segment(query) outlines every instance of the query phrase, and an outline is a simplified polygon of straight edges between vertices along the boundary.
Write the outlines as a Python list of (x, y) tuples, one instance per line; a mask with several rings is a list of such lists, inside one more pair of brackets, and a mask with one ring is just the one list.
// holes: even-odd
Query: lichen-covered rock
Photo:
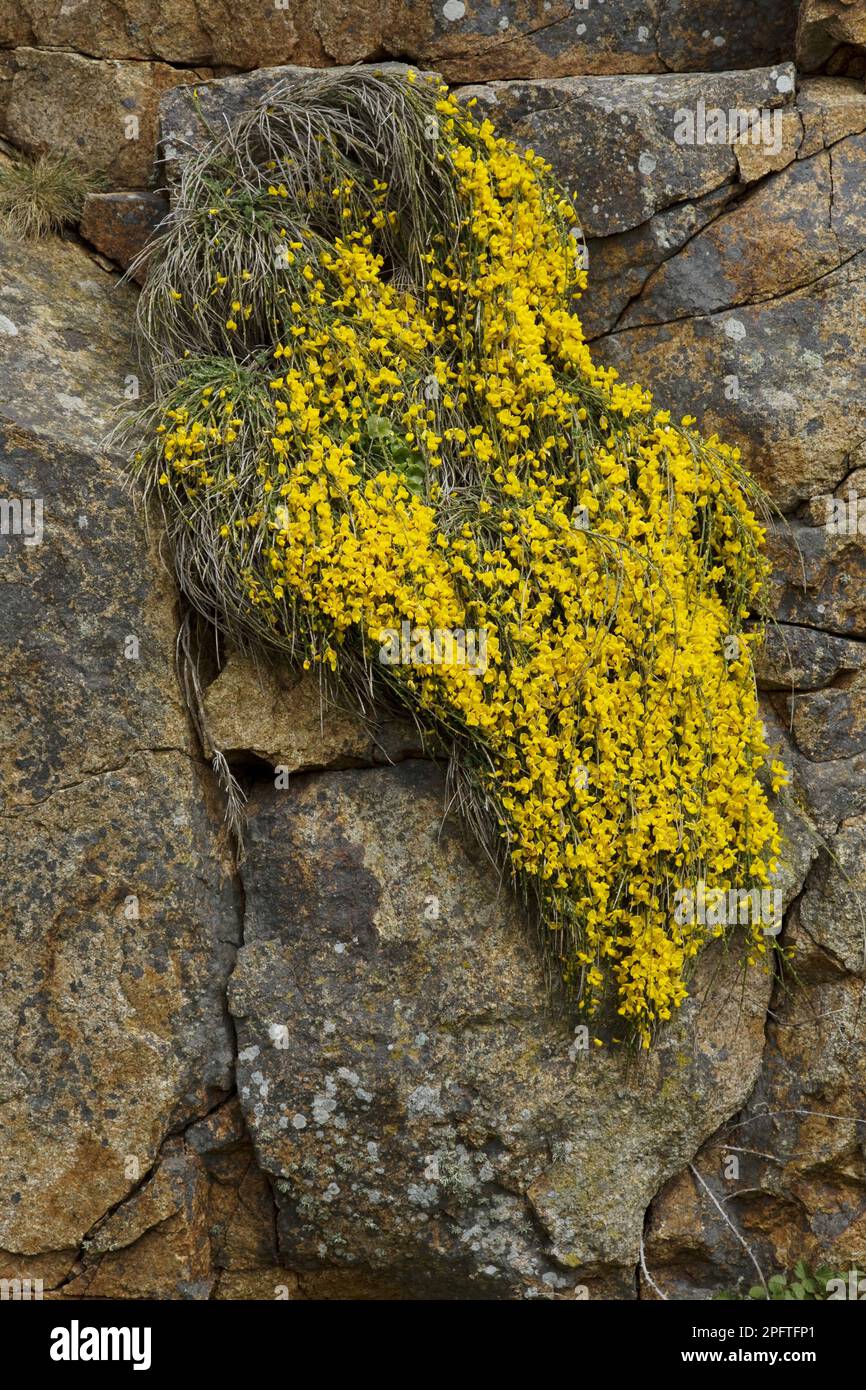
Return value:
[(799, 500), (833, 488), (847, 472), (847, 456), (866, 428), (866, 409), (859, 386), (863, 341), (857, 326), (866, 312), (866, 260), (861, 251), (811, 284), (787, 293), (688, 318), (621, 331), (599, 339), (596, 353), (628, 379), (638, 379), (653, 387), (658, 400), (681, 414), (694, 411), (704, 428), (740, 445), (745, 464), (784, 509), (792, 509)]
[(92, 58), (133, 60), (154, 59), (183, 66), (214, 64), (226, 67), (251, 68), (273, 65), (305, 49), (311, 62), (322, 50), (300, 13), (298, 4), (272, 0), (240, 0), (230, 8), (215, 0), (91, 0), (85, 5), (57, 4), (50, 0), (0, 0), (0, 44), (8, 46), (29, 44), (36, 47), (72, 51)]
[[(122, 192), (118, 193), (91, 193), (85, 200), (80, 228), (81, 235), (99, 251), (124, 269), (128, 269), (153, 234), (168, 210), (167, 200), (159, 194), (149, 193)], [(134, 277), (142, 284), (145, 271), (141, 267)]]
[(207, 1223), (211, 1246), (211, 1261), (216, 1281), (211, 1296), (223, 1299), (295, 1297), (298, 1280), (277, 1261), (275, 1207), (270, 1187), (259, 1167), (235, 1097), (184, 1132), (185, 1143), (200, 1156), (209, 1178)]
[(215, 0), (126, 0), (120, 4), (91, 0), (86, 6), (58, 5), (50, 0), (2, 0), (0, 7), (0, 46), (29, 43), (50, 48), (69, 49), (101, 58), (157, 59), (186, 65), (204, 63), (250, 70), (288, 61), (321, 65), (364, 61), (383, 53), (399, 53), (414, 62), (435, 64), (453, 81), (582, 73), (618, 73), (681, 70), (706, 71), (755, 66), (793, 57), (797, 0), (771, 0), (743, 5), (731, 0), (706, 0), (701, 4), (660, 3), (656, 0), (609, 0), (603, 5), (583, 0), (521, 0), (507, 11), (484, 0), (395, 0), (379, 6), (360, 0), (335, 8), (314, 0), (284, 3), (242, 0), (229, 8)]
[(99, 268), (73, 244), (53, 237), (40, 242), (22, 242), (3, 237), (3, 275), (0, 284), (0, 359), (3, 371), (2, 420), (27, 434), (97, 454), (101, 442), (123, 408), (141, 391), (131, 333), (135, 294)]
[[(594, 338), (626, 324), (664, 320), (668, 310), (676, 318), (695, 313), (730, 275), (736, 290), (742, 283), (757, 284), (756, 265), (772, 278), (776, 266), (760, 246), (739, 259), (715, 230), (716, 219), (737, 217), (731, 228), (748, 243), (750, 227), (761, 226), (757, 208), (738, 204), (753, 183), (823, 151), (846, 137), (866, 131), (866, 96), (861, 83), (843, 78), (820, 77), (804, 80), (785, 106), (765, 107), (759, 123), (754, 121), (748, 138), (700, 149), (705, 158), (711, 154), (725, 181), (705, 193), (699, 177), (685, 187), (685, 201), (675, 203), (626, 231), (591, 236), (587, 244), (590, 280), (580, 311), (588, 336)], [(793, 198), (790, 227), (784, 222), (774, 237), (784, 252), (780, 269), (789, 273), (799, 259), (804, 269), (814, 258), (806, 236), (809, 213), (820, 220), (822, 240), (829, 248), (828, 260), (837, 254), (826, 204), (819, 196), (808, 203), (811, 181), (828, 184), (830, 159), (826, 155), (817, 165), (807, 167), (796, 186), (808, 202), (805, 209)], [(776, 222), (788, 188), (771, 180), (755, 193), (772, 209)], [(719, 239), (721, 253), (706, 270), (710, 283), (700, 284), (705, 269), (691, 251), (691, 238), (696, 238), (700, 256)], [(718, 78), (719, 110), (735, 109), (737, 74), (732, 74), (728, 92), (723, 91), (727, 76)], [(642, 296), (666, 285), (668, 274), (671, 278), (667, 303), (651, 310)], [(847, 217), (859, 218), (859, 203), (848, 194)], [(691, 283), (679, 270), (677, 253), (683, 250), (683, 265), (693, 271)], [(615, 126), (605, 134), (608, 141), (620, 138)], [(582, 215), (586, 216), (579, 185), (576, 192)], [(723, 132), (729, 138), (733, 132), (729, 121)], [(676, 289), (682, 286), (682, 303), (677, 298)], [(560, 168), (554, 147), (550, 156)], [(757, 288), (766, 297), (768, 284)], [(654, 145), (649, 154), (658, 158)]]
[(796, 39), (797, 65), (807, 72), (823, 69), (831, 73), (840, 72), (862, 76), (866, 70), (866, 5), (863, 0), (804, 0), (800, 7)]
[[(862, 394), (857, 390), (864, 344), (857, 326), (866, 308), (866, 200), (860, 175), (866, 150), (866, 99), (857, 84), (843, 79), (819, 79), (805, 85), (792, 112), (800, 131), (785, 147), (783, 126), (778, 133), (784, 162), (774, 172), (743, 160), (752, 145), (739, 146), (737, 179), (715, 191), (716, 205), (705, 215), (701, 201), (689, 206), (683, 221), (688, 233), (666, 227), (659, 215), (628, 233), (630, 245), (617, 246), (617, 236), (590, 243), (589, 327), (609, 326), (596, 343), (596, 352), (628, 378), (641, 380), (678, 413), (694, 413), (705, 427), (740, 445), (745, 462), (785, 511), (820, 493), (830, 493), (853, 468), (851, 459), (866, 431)], [(600, 302), (593, 310), (592, 268), (602, 259)], [(618, 271), (634, 247), (631, 274), (623, 280)], [(759, 179), (747, 197), (741, 191)]]
[(774, 623), (767, 628), (762, 647), (756, 659), (756, 670), (759, 687), (765, 690), (811, 692), (821, 689), (840, 677), (863, 669), (866, 664), (866, 647), (861, 643), (840, 638), (819, 630), (787, 623)]
[(91, 173), (102, 177), (108, 187), (118, 189), (145, 189), (151, 184), (156, 141), (157, 112), (160, 95), (171, 87), (206, 79), (211, 72), (179, 70), (158, 62), (99, 61), (70, 52), (21, 47), (16, 50), (8, 93), (4, 96), (5, 116), (0, 133), (28, 154), (56, 153), (73, 158)]
[(80, 1272), (62, 1288), (62, 1296), (77, 1299), (85, 1298), (199, 1299), (208, 1297), (215, 1282), (208, 1225), (208, 1180), (202, 1161), (179, 1137), (166, 1142), (154, 1171), (127, 1201), (101, 1221), (83, 1244)]
[(398, 1283), (405, 1298), (433, 1292), (449, 1297), (574, 1297), (583, 1286), (595, 1294), (631, 1297), (644, 1207), (660, 1185), (747, 1096), (758, 1069), (769, 980), (758, 970), (741, 980), (733, 957), (702, 961), (691, 1002), (645, 1060), (582, 1042), (553, 1010), (536, 944), (508, 891), (443, 812), (443, 784), (433, 765), (412, 760), (395, 767), (299, 777), (290, 795), (262, 787), (252, 798), (248, 834), (245, 940), (229, 993), (239, 1037), (239, 1097), (261, 1164), (275, 1184), (280, 1213), (280, 1255), (292, 1269), (377, 1271)]
[[(678, 253), (666, 260), (644, 286), (639, 298), (619, 319), (620, 330), (713, 313), (743, 304), (778, 298), (815, 282), (866, 249), (866, 205), (861, 176), (866, 153), (866, 134), (842, 140), (807, 160), (795, 161), (759, 186), (750, 197), (725, 211), (704, 230), (699, 230)], [(774, 254), (769, 258), (765, 252), (771, 242)]]
[(354, 713), (342, 710), (328, 700), (315, 675), (254, 662), (233, 652), (204, 695), (204, 730), (211, 752), (251, 754), (289, 774), (320, 768), (342, 767), (392, 761), (420, 751), (419, 737), (406, 722), (386, 720), (368, 728)]
[(734, 123), (726, 123), (722, 140), (701, 140), (699, 108), (767, 112), (793, 103), (796, 75), (791, 63), (775, 67), (719, 74), (573, 78), (525, 82), (499, 82), (466, 89), (460, 96), (477, 99), (477, 111), (490, 117), (499, 133), (530, 147), (554, 165), (558, 177), (573, 193), (584, 233), (589, 237), (606, 236), (636, 227), (670, 206), (701, 198), (737, 176)]
[[(767, 1046), (758, 1083), (744, 1110), (699, 1151), (693, 1167), (671, 1180), (653, 1204), (647, 1225), (646, 1262), (651, 1275), (668, 1298), (697, 1298), (723, 1287), (750, 1286), (801, 1259), (846, 1270), (866, 1262), (866, 1166), (863, 1152), (866, 1057), (862, 1028), (862, 935), (858, 946), (847, 925), (857, 913), (839, 917), (839, 902), (829, 902), (818, 889), (806, 891), (811, 899), (809, 933), (796, 919), (787, 932), (788, 944), (797, 947), (796, 972), (775, 993), (768, 1025)], [(843, 962), (849, 950), (857, 974), (847, 973)], [(813, 938), (818, 912), (825, 943)], [(644, 1282), (641, 1296), (654, 1297), (654, 1290)]]
[(5, 881), (16, 889), (4, 897), (2, 916), (0, 1247), (25, 1259), (78, 1249), (85, 1236), (147, 1173), (167, 1132), (210, 1108), (232, 1086), (233, 1041), (223, 999), (240, 926), (236, 889), (218, 845), (219, 820), (179, 697), (173, 669), (175, 600), (124, 487), (122, 462), (100, 453), (97, 440), (124, 402), (131, 297), (73, 244), (50, 240), (35, 247), (3, 245), (0, 364), (5, 386), (0, 412), (0, 495), (6, 504), (0, 550), (3, 602), (0, 608), (0, 821)]
[(848, 637), (861, 638), (866, 636), (866, 535), (855, 532), (830, 530), (827, 526), (805, 525), (793, 521), (768, 528), (768, 553), (773, 565), (771, 581), (771, 608), (779, 620), (787, 624), (801, 624)]

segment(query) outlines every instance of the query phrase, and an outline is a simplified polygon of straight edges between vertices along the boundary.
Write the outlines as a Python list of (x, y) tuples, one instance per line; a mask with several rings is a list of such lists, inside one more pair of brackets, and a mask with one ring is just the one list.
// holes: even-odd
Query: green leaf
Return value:
[(370, 438), (379, 440), (386, 439), (389, 435), (393, 434), (393, 428), (390, 421), (386, 417), (376, 414), (372, 414), (366, 417), (365, 426), (366, 430)]

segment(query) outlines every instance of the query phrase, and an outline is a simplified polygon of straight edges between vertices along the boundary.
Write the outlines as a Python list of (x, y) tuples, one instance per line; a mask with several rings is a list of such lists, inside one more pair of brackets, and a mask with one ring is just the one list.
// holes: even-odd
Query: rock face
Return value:
[(643, 1211), (659, 1185), (748, 1094), (758, 1069), (769, 979), (754, 971), (742, 995), (729, 966), (707, 961), (693, 991), (705, 1007), (690, 1006), (647, 1062), (580, 1045), (552, 1008), (537, 948), (508, 892), (443, 812), (443, 782), (432, 764), (411, 760), (395, 768), (312, 775), (298, 779), (290, 794), (262, 786), (250, 806), (244, 943), (230, 987), (230, 1006), (238, 1027), (238, 1094), (261, 1164), (276, 1185), (281, 1255), (293, 1269), (342, 1268), (359, 1283), (368, 1268), (396, 1280), (406, 1296), (489, 1297), (575, 1296), (581, 1286), (596, 1295), (632, 1298)]
[[(168, 201), (160, 195), (151, 193), (122, 192), (118, 193), (90, 193), (85, 200), (80, 230), (83, 237), (98, 250), (125, 270), (131, 266), (168, 211)], [(134, 278), (143, 284), (146, 267), (136, 270)]]
[(398, 55), (414, 62), (438, 66), (450, 81), (470, 81), (495, 77), (541, 77), (572, 73), (658, 72), (668, 70), (712, 71), (759, 65), (793, 55), (797, 0), (750, 0), (745, 5), (729, 0), (708, 0), (703, 4), (663, 4), (656, 0), (609, 0), (603, 7), (584, 0), (522, 0), (508, 12), (477, 0), (426, 0), (421, 6), (402, 0), (376, 6), (356, 0), (337, 11), (314, 0), (275, 4), (243, 0), (229, 9), (213, 0), (126, 0), (118, 5), (96, 0), (82, 11), (40, 0), (2, 0), (0, 46), (29, 44), (50, 49), (68, 49), (101, 59), (156, 59), (179, 64), (208, 64), (245, 69), (273, 66), (286, 61), (324, 66)]
[(465, 91), (502, 132), (550, 160), (567, 188), (573, 190), (585, 235), (589, 238), (605, 237), (635, 228), (667, 208), (708, 195), (736, 177), (735, 129), (726, 122), (719, 142), (702, 139), (697, 113), (699, 100), (707, 108), (772, 111), (793, 103), (796, 75), (791, 63), (771, 68), (696, 77), (673, 74), (657, 77), (575, 78), (541, 81), (492, 83)]
[[(521, 0), (506, 8), (484, 0), (391, 0), (385, 5), (358, 0), (336, 9), (317, 0), (240, 0), (232, 7), (214, 0), (88, 0), (87, 4), (59, 4), (52, 0), (0, 0), (0, 133), (29, 153), (52, 149), (75, 155), (116, 189), (148, 188), (155, 148), (154, 113), (159, 94), (170, 87), (233, 71), (266, 70), (289, 63), (318, 68), (397, 58), (439, 71), (452, 84), (506, 79), (678, 72), (710, 73), (762, 66), (793, 59), (797, 0), (672, 0)], [(139, 120), (135, 135), (129, 133), (131, 117)]]
[[(796, 109), (801, 131), (790, 146), (788, 164), (755, 183), (738, 181), (705, 216), (682, 235), (678, 246), (663, 224), (655, 234), (652, 221), (642, 244), (657, 243), (656, 257), (638, 290), (611, 302), (602, 286), (602, 316), (610, 326), (597, 342), (597, 352), (628, 378), (642, 380), (679, 413), (695, 413), (705, 428), (740, 442), (745, 462), (785, 511), (836, 486), (852, 469), (851, 454), (863, 437), (866, 418), (857, 382), (863, 367), (863, 339), (856, 326), (864, 313), (866, 210), (859, 171), (863, 162), (866, 100), (851, 81), (825, 79), (805, 85)], [(613, 266), (620, 264), (619, 248), (614, 248)], [(611, 259), (605, 241), (600, 255)]]
[[(730, 958), (703, 959), (687, 1005), (647, 1060), (624, 1057), (602, 1020), (599, 1048), (566, 1026), (545, 981), (541, 954), (514, 901), (445, 810), (443, 777), (405, 726), (369, 727), (322, 704), (316, 683), (225, 656), (204, 693), (199, 748), (174, 675), (179, 608), (158, 552), (122, 485), (122, 461), (102, 445), (107, 428), (142, 389), (129, 339), (134, 297), (72, 240), (0, 247), (0, 579), (1, 583), (0, 832), (5, 873), (0, 998), (0, 1278), (41, 1278), (56, 1297), (206, 1299), (703, 1297), (805, 1259), (866, 1266), (865, 1049), (863, 1033), (866, 764), (866, 472), (863, 363), (866, 113), (862, 4), (804, 0), (798, 34), (799, 80), (792, 66), (796, 4), (633, 3), (415, 7), (217, 6), (206, 0), (76, 6), (0, 0), (0, 132), (23, 150), (64, 149), (106, 177), (81, 229), (93, 247), (127, 265), (183, 145), (200, 138), (199, 115), (230, 117), (295, 69), (396, 53), (463, 83), (502, 132), (546, 154), (575, 195), (588, 241), (590, 286), (580, 310), (597, 355), (735, 442), (788, 518), (769, 527), (774, 614), (758, 669), (766, 729), (794, 779), (783, 820), (784, 945), (797, 948), (793, 973), (739, 977)], [(208, 760), (222, 751), (250, 794), (246, 863), (235, 869)], [(201, 85), (212, 69), (285, 65)], [(159, 95), (166, 167), (153, 165)]]
[(50, 152), (74, 158), (91, 173), (102, 177), (108, 187), (116, 189), (147, 189), (153, 177), (157, 111), (160, 94), (180, 83), (206, 79), (212, 73), (180, 71), (160, 62), (96, 61), (76, 53), (21, 47), (15, 51), (4, 104), (4, 124), (0, 133), (30, 156)]
[(796, 38), (797, 62), (805, 72), (824, 68), (831, 73), (845, 73), (862, 76), (866, 68), (866, 6), (862, 0), (803, 0), (800, 10)]
[(24, 524), (0, 537), (2, 710), (0, 729), (0, 820), (6, 893), (2, 913), (2, 1184), (0, 1244), (11, 1264), (56, 1278), (72, 1269), (88, 1232), (150, 1171), (165, 1135), (207, 1111), (233, 1084), (232, 1036), (223, 998), (239, 932), (238, 900), (218, 847), (219, 812), (212, 806), (206, 771), (194, 748), (173, 673), (175, 599), (125, 494), (119, 461), (100, 452), (97, 439), (124, 401), (132, 298), (75, 246), (53, 240), (39, 247), (3, 246), (0, 354), (4, 384), (0, 437), (0, 494)]
[(315, 768), (336, 768), (392, 762), (421, 751), (419, 738), (408, 724), (385, 720), (369, 728), (354, 714), (329, 704), (312, 673), (283, 672), (263, 664), (257, 668), (251, 661), (233, 653), (207, 691), (204, 700), (204, 727), (210, 755), (218, 750), (228, 755), (251, 755), (289, 775)]

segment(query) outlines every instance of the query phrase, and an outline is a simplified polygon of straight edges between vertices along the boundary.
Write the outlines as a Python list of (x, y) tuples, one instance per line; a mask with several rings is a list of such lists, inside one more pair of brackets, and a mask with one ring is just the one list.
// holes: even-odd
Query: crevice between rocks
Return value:
[[(644, 1213), (641, 1235), (641, 1249), (644, 1256), (654, 1205), (667, 1185), (694, 1167), (701, 1151), (708, 1147), (727, 1148), (722, 1139), (731, 1125), (736, 1126), (739, 1117), (748, 1109), (763, 1074), (767, 1053), (771, 1043), (770, 1031), (775, 1022), (774, 1006), (783, 983), (781, 956), (773, 952), (773, 983), (764, 1016), (764, 1037), (754, 1083), (749, 1093), (738, 1107), (709, 1135), (699, 1143), (688, 1162), (663, 1182), (648, 1203)], [(797, 893), (791, 900), (785, 913), (783, 928), (778, 939), (780, 946), (784, 944), (787, 929), (818, 866), (819, 860), (817, 855), (810, 863)], [(636, 1297), (640, 1300), (644, 1298), (641, 1279), (643, 1266), (639, 1258), (634, 1271)], [(737, 1223), (729, 1216), (735, 1228)]]

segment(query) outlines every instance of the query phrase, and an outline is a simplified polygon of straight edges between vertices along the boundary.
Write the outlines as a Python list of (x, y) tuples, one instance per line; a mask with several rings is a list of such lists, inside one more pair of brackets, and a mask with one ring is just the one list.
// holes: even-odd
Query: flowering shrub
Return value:
[[(138, 318), (158, 386), (137, 468), (148, 489), (159, 494), (181, 584), (194, 605), (242, 640), (262, 643), (321, 671), (328, 686), (395, 696), (449, 755), (463, 805), (534, 904), (567, 988), (587, 1018), (611, 997), (629, 1032), (644, 1044), (685, 997), (689, 961), (724, 925), (675, 919), (677, 889), (767, 883), (780, 840), (758, 773), (768, 755), (757, 713), (747, 618), (760, 609), (765, 572), (756, 493), (735, 449), (654, 407), (650, 394), (592, 361), (573, 302), (585, 286), (574, 212), (539, 156), (518, 151), (431, 80), (405, 74), (347, 72), (274, 88), (264, 104), (186, 163), (174, 218), (153, 253)], [(379, 663), (380, 642), (407, 623), (427, 629), (484, 631), (484, 671), (445, 662)], [(758, 924), (745, 931), (745, 955), (753, 964), (768, 948)]]

